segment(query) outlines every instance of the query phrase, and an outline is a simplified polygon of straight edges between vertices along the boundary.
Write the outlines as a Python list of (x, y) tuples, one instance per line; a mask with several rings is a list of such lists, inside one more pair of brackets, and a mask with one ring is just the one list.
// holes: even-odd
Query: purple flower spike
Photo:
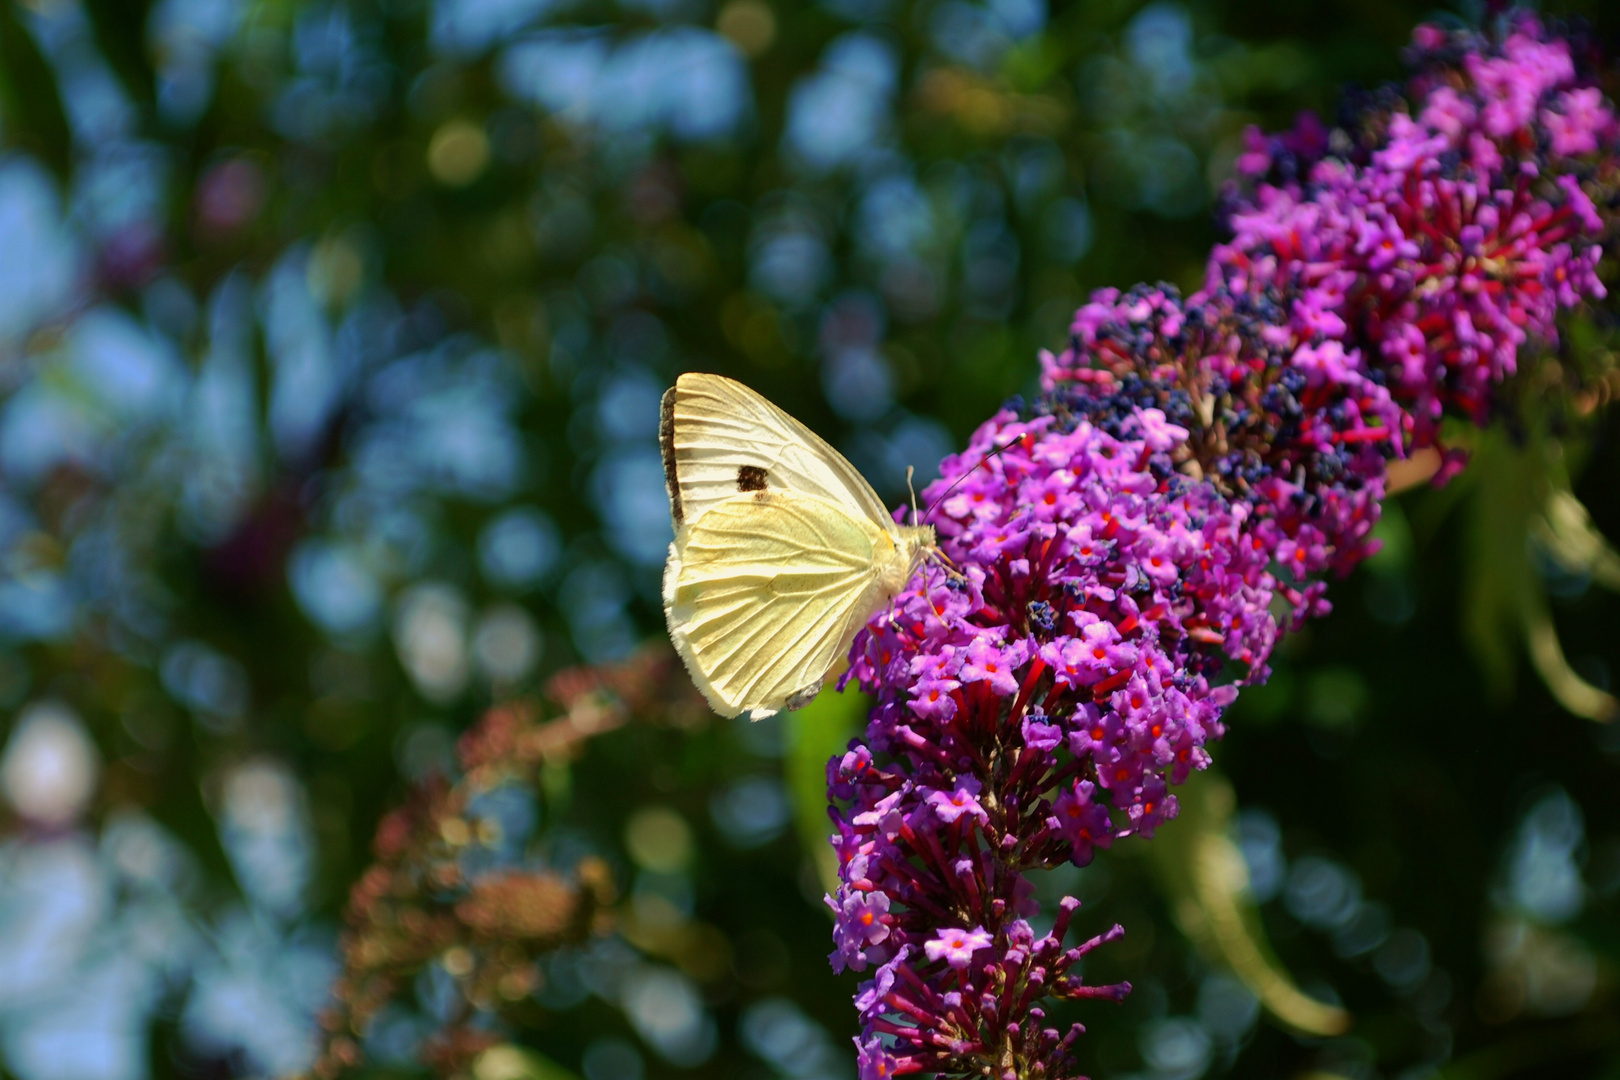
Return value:
[(1070, 1079), (1078, 1034), (1044, 1026), (1044, 998), (1122, 1000), (1130, 985), (1085, 985), (1074, 968), (1083, 956), (1123, 934), (1120, 926), (1072, 947), (1064, 943), (1079, 901), (1063, 897), (1051, 932), (1037, 939), (1029, 920), (1039, 912), (1029, 871), (1069, 861), (1083, 866), (1117, 841), (1152, 837), (1178, 810), (1172, 787), (1202, 767), (1240, 685), (1263, 681), (1280, 633), (1328, 610), (1326, 576), (1346, 572), (1371, 553), (1390, 461), (1435, 445), (1443, 416), (1485, 420), (1525, 344), (1554, 342), (1558, 313), (1604, 294), (1594, 271), (1614, 201), (1591, 194), (1620, 175), (1620, 121), (1573, 63), (1568, 45), (1519, 17), (1501, 40), (1420, 27), (1410, 100), (1397, 109), (1386, 94), (1347, 132), (1307, 121), (1285, 136), (1250, 135), (1228, 203), (1232, 240), (1215, 251), (1206, 288), (1186, 300), (1168, 286), (1100, 290), (1075, 316), (1069, 349), (1042, 357), (1042, 397), (1030, 411), (1004, 410), (982, 426), (926, 492), (945, 559), (930, 565), (854, 639), (847, 676), (877, 699), (864, 738), (828, 766), (841, 884), (828, 902), (836, 914), (834, 968), (877, 969), (856, 994), (865, 1030), (857, 1042), (862, 1080), (912, 1074)]

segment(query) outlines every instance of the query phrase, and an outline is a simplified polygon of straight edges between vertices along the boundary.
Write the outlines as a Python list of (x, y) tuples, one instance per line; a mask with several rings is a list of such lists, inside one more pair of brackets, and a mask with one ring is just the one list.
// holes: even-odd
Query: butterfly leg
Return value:
[(959, 582), (967, 582), (965, 575), (942, 549), (936, 546), (929, 549), (928, 554), (929, 558), (937, 561), (948, 577)]

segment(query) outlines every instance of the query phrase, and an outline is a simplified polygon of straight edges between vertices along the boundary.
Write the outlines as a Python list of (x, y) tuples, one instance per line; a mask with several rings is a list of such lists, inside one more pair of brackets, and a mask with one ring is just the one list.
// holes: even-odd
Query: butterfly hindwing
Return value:
[(679, 530), (665, 575), (664, 596), (672, 638), (710, 704), (723, 715), (768, 715), (813, 694), (869, 612), (875, 592), (899, 554), (883, 530), (826, 498), (796, 491), (758, 490), (728, 495)]

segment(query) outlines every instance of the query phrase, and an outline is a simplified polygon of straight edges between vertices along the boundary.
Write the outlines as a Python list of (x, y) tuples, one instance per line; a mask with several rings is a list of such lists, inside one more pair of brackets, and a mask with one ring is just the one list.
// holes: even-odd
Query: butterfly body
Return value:
[(664, 600), (671, 638), (701, 691), (718, 713), (759, 718), (807, 703), (846, 652), (862, 624), (903, 590), (934, 541), (932, 528), (896, 524), (858, 471), (818, 437), (746, 386), (716, 376), (687, 374), (665, 396), (661, 438), (676, 535), (664, 575)]

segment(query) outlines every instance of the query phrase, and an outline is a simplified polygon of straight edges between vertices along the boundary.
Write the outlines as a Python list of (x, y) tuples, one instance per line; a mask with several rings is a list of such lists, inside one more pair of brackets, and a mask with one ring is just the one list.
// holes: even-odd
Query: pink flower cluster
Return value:
[(1084, 987), (1069, 969), (1095, 942), (1065, 951), (1059, 930), (1036, 941), (1026, 919), (1035, 912), (1024, 870), (1062, 862), (1089, 863), (1096, 848), (1152, 831), (1177, 811), (1170, 787), (1204, 764), (1238, 679), (1262, 677), (1279, 629), (1271, 609), (1279, 598), (1300, 616), (1326, 608), (1318, 575), (1367, 551), (1387, 453), (1399, 444), (1399, 411), (1334, 347), (1295, 344), (1286, 332), (1265, 341), (1266, 324), (1226, 302), (1186, 306), (1162, 288), (1121, 295), (1106, 293), (1079, 314), (1076, 349), (1047, 361), (1048, 396), (1030, 419), (1006, 410), (981, 428), (924, 497), (946, 496), (935, 519), (944, 552), (961, 573), (937, 566), (867, 629), (853, 654), (851, 676), (879, 697), (866, 740), (830, 765), (830, 793), (851, 808), (836, 817), (843, 883), (835, 897), (835, 968), (881, 966), (859, 997), (868, 1025), (862, 1066), (870, 1077), (924, 1070), (969, 1072), (1010, 1045), (1056, 1074), (1077, 1032), (1043, 1028), (1028, 1002), (1040, 996), (1121, 996), (1125, 987)]
[(1594, 271), (1605, 225), (1583, 185), (1591, 169), (1614, 171), (1616, 124), (1608, 105), (1577, 82), (1567, 46), (1519, 19), (1499, 42), (1419, 30), (1421, 71), (1409, 109), (1377, 96), (1355, 132), (1305, 125), (1287, 138), (1255, 141), (1244, 166), (1252, 186), (1231, 201), (1234, 239), (1216, 250), (1207, 287), (1185, 301), (1167, 286), (1101, 291), (1076, 315), (1069, 349), (1043, 358), (1042, 398), (1032, 410), (1005, 409), (982, 427), (927, 492), (943, 555), (855, 640), (849, 676), (877, 698), (865, 737), (828, 765), (841, 883), (835, 895), (834, 968), (873, 973), (859, 988), (861, 1080), (925, 1072), (956, 1076), (1071, 1077), (1078, 1024), (1063, 1032), (1045, 1022), (1044, 998), (1122, 998), (1130, 987), (1082, 984), (1075, 963), (1121, 928), (1067, 949), (1063, 942), (1078, 901), (1066, 897), (1051, 932), (1038, 936), (1030, 869), (1090, 861), (1098, 848), (1152, 832), (1177, 812), (1171, 787), (1202, 766), (1240, 684), (1264, 681), (1283, 612), (1292, 624), (1327, 611), (1325, 574), (1346, 572), (1371, 551), (1389, 460), (1434, 442), (1445, 409), (1483, 420), (1524, 343), (1554, 341), (1558, 311), (1604, 294)]
[[(1366, 542), (1377, 517), (1387, 459), (1402, 453), (1410, 422), (1382, 384), (1365, 373), (1360, 353), (1339, 340), (1292, 326), (1281, 306), (1269, 297), (1233, 293), (1218, 283), (1184, 303), (1170, 286), (1101, 290), (1075, 315), (1072, 347), (1059, 356), (1043, 355), (1043, 388), (1057, 407), (1123, 437), (1140, 428), (1155, 450), (1168, 452), (1171, 468), (1183, 478), (1207, 481), (1224, 497), (1249, 507), (1251, 544), (1283, 554), (1286, 576), (1300, 582), (1328, 568), (1344, 573), (1368, 553)], [(1317, 613), (1324, 584), (1316, 580), (1299, 593), (1282, 584), (1283, 594), (1301, 617)], [(1166, 424), (1188, 435), (1173, 445), (1162, 433)], [(1229, 653), (1247, 665), (1253, 658)]]
[(1606, 295), (1596, 273), (1605, 227), (1588, 190), (1602, 162), (1613, 163), (1620, 123), (1596, 86), (1581, 85), (1567, 42), (1549, 38), (1534, 18), (1518, 17), (1500, 41), (1423, 26), (1416, 35), (1417, 76), (1409, 99), (1364, 115), (1362, 138), (1319, 139), (1320, 125), (1308, 121), (1291, 137), (1271, 141), (1252, 131), (1239, 169), (1255, 181), (1230, 204), (1232, 239), (1214, 250), (1209, 277), (1236, 292), (1270, 292), (1287, 297), (1293, 327), (1359, 344), (1413, 417), (1417, 442), (1429, 443), (1447, 409), (1477, 423), (1489, 419), (1495, 385), (1515, 371), (1518, 350), (1528, 342), (1555, 345), (1557, 312)]

